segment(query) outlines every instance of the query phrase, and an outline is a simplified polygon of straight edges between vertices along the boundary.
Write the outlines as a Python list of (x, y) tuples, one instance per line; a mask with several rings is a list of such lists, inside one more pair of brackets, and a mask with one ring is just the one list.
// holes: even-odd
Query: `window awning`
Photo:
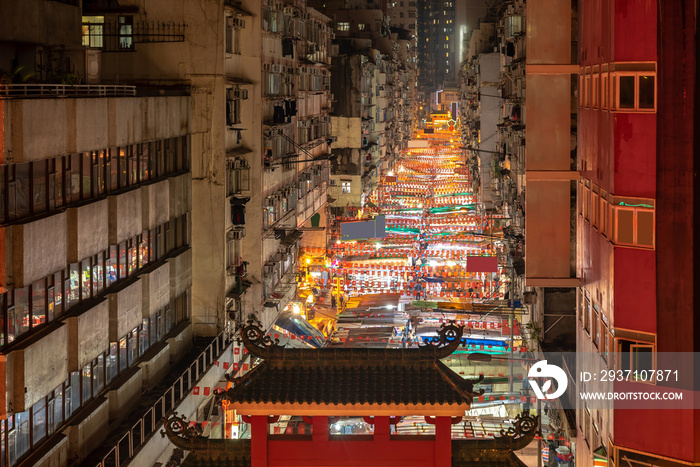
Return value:
[(230, 77), (226, 77), (226, 81), (231, 84), (244, 85), (252, 85), (255, 84), (251, 81), (244, 78), (238, 77), (232, 77), (228, 76)]
[(294, 244), (295, 243), (302, 237), (303, 233), (303, 231), (299, 230), (293, 230), (285, 235), (285, 238), (281, 241), (281, 245), (285, 246), (289, 246)]
[(232, 9), (240, 15), (243, 16), (253, 16), (251, 12), (248, 11), (242, 7), (242, 3), (241, 1), (229, 0), (225, 0), (224, 5)]
[(245, 146), (239, 146), (239, 147), (228, 149), (226, 151), (226, 157), (230, 158), (251, 153), (254, 151), (252, 149)]

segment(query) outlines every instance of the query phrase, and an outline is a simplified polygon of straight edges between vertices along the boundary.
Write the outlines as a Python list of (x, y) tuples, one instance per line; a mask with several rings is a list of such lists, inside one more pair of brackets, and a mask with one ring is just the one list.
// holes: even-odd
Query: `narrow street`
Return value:
[[(314, 323), (327, 322), (332, 314), (335, 318), (327, 345), (339, 346), (408, 348), (420, 345), (434, 337), (442, 323), (454, 321), (465, 326), (462, 348), (443, 362), (465, 378), (484, 376), (484, 395), (474, 401), (474, 418), (455, 428), (464, 436), (488, 437), (494, 430), (473, 430), (470, 425), (485, 418), (496, 427), (532, 402), (523, 385), (525, 370), (517, 361), (529, 350), (521, 335), (523, 307), (518, 299), (521, 295), (509, 264), (508, 221), (503, 215), (483, 208), (477, 186), (466, 163), (466, 151), (454, 143), (459, 137), (460, 128), (441, 124), (442, 115), (438, 114), (428, 126), (432, 131), (419, 130), (409, 148), (405, 150), (390, 173), (368, 197), (364, 209), (353, 211), (337, 221), (341, 224), (385, 219), (385, 236), (375, 238), (343, 239), (340, 228), (335, 229), (326, 260), (327, 265), (316, 284), (327, 293), (322, 304), (316, 303)], [(397, 428), (401, 430), (426, 429), (408, 424)]]

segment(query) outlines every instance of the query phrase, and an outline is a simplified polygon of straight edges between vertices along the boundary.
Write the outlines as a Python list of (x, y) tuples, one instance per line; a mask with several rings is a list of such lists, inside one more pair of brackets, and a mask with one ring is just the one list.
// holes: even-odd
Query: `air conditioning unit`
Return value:
[(241, 99), (243, 100), (248, 99), (248, 90), (246, 89), (235, 88), (230, 90), (230, 99)]
[(246, 160), (240, 157), (237, 157), (233, 162), (233, 169), (247, 169), (249, 168), (248, 164)]
[(227, 232), (227, 240), (231, 241), (232, 240), (240, 240), (244, 237), (245, 237), (246, 233), (244, 228), (239, 228), (237, 229), (231, 230)]

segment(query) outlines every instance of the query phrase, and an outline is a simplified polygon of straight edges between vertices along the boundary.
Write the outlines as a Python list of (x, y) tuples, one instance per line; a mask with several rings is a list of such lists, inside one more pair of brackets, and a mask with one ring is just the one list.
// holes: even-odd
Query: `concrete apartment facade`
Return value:
[(210, 403), (210, 395), (227, 370), (247, 366), (244, 353), (228, 338), (233, 327), (253, 313), (269, 327), (295, 294), (296, 257), (302, 235), (298, 227), (309, 225), (312, 214), (324, 211), (328, 183), (330, 20), (302, 3), (207, 1), (146, 2), (127, 1), (1, 2), (0, 69), (5, 70), (0, 86), (1, 234), (4, 256), (2, 264), (2, 415), (0, 419), (0, 465), (68, 465), (84, 461), (94, 465), (149, 465), (170, 460), (173, 448), (157, 434), (161, 418), (173, 410), (195, 419)]

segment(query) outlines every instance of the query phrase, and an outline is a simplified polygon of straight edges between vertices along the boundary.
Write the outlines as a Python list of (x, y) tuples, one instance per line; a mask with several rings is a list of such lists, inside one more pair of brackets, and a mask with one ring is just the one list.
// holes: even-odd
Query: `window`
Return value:
[(349, 31), (349, 22), (341, 22), (337, 23), (337, 30), (340, 31)]
[(601, 190), (600, 200), (599, 219), (599, 230), (604, 236), (608, 236), (607, 230), (608, 204), (607, 197), (607, 193), (603, 190)]
[(119, 48), (123, 50), (133, 50), (133, 16), (120, 16), (118, 20), (119, 26)]
[(226, 250), (227, 264), (227, 268), (232, 268), (240, 264), (241, 260), (241, 243), (239, 239), (232, 230), (227, 236)]
[(119, 372), (118, 359), (118, 348), (119, 344), (116, 342), (110, 342), (105, 367), (106, 365), (106, 383), (109, 384), (117, 376)]
[(619, 76), (619, 92), (618, 109), (634, 109), (635, 103), (635, 76)]
[(139, 354), (143, 355), (150, 346), (149, 335), (149, 322), (148, 318), (142, 319), (142, 324), (139, 333)]
[(591, 94), (592, 100), (592, 107), (594, 108), (598, 108), (599, 104), (599, 76), (598, 74), (594, 74), (592, 78), (592, 90)]
[(35, 446), (47, 436), (47, 414), (46, 399), (42, 397), (32, 408), (32, 441)]
[(103, 47), (104, 21), (104, 16), (82, 16), (82, 45), (86, 47), (101, 48)]
[(642, 342), (635, 340), (620, 338), (616, 338), (618, 358), (618, 369), (625, 371), (630, 370), (632, 374), (631, 378), (638, 380), (652, 381), (653, 375), (649, 374), (643, 375), (639, 373), (643, 371), (650, 372), (655, 369), (654, 359), (655, 345), (651, 342)]
[(341, 181), (341, 190), (343, 194), (350, 194), (351, 192), (351, 182), (349, 181)]
[(32, 313), (31, 326), (35, 327), (46, 322), (46, 279), (42, 279), (32, 284), (31, 288), (32, 300)]
[(63, 384), (60, 384), (48, 397), (48, 407), (47, 411), (48, 419), (48, 434), (51, 435), (62, 425), (63, 421), (64, 400), (63, 399)]
[(655, 83), (655, 75), (638, 75), (638, 105), (639, 109), (652, 110), (655, 108), (655, 94), (656, 90)]
[(226, 34), (225, 41), (226, 53), (233, 54), (240, 54), (240, 29), (245, 28), (245, 20), (238, 17), (226, 17)]
[(590, 334), (590, 327), (592, 319), (592, 307), (589, 294), (586, 290), (585, 292), (584, 311), (584, 330)]
[(607, 109), (608, 107), (609, 86), (608, 85), (608, 73), (603, 73), (601, 78), (602, 82), (601, 99), (601, 109)]
[(241, 100), (247, 98), (247, 90), (243, 90), (237, 86), (232, 88), (227, 88), (226, 110), (227, 124), (228, 126), (232, 126), (241, 123)]
[(609, 333), (607, 324), (607, 320), (604, 314), (601, 313), (602, 322), (601, 323), (601, 344), (602, 344), (599, 348), (600, 352), (606, 361), (608, 361), (608, 355), (610, 350), (609, 347)]
[(80, 276), (81, 280), (80, 288), (81, 292), (80, 297), (83, 301), (91, 297), (91, 263), (90, 259), (84, 259), (81, 264), (81, 272)]
[(359, 23), (357, 26), (360, 31), (366, 30), (368, 25), (364, 23)]
[(83, 367), (82, 372), (82, 403), (86, 402), (92, 398), (92, 365), (93, 364), (89, 363)]
[(128, 367), (127, 352), (127, 339), (128, 338), (124, 337), (119, 340), (119, 372), (124, 371)]
[(629, 69), (640, 68), (655, 69), (655, 64), (617, 64), (618, 70), (624, 66), (625, 71), (613, 73), (612, 78), (613, 87), (612, 92), (612, 99), (611, 103), (616, 111), (629, 111), (652, 112), (656, 111), (656, 75), (655, 71), (626, 71)]
[(592, 226), (596, 228), (599, 226), (598, 221), (599, 199), (597, 191), (598, 189), (594, 184), (592, 194), (590, 212), (591, 216), (590, 221)]
[(621, 206), (615, 206), (615, 235), (613, 239), (616, 244), (653, 248), (655, 241), (655, 213), (653, 207), (648, 208)]
[(66, 271), (64, 284), (65, 296), (65, 306), (66, 310), (79, 301), (79, 267), (78, 263), (71, 263)]
[(592, 330), (591, 335), (593, 339), (594, 343), (598, 349), (602, 351), (602, 327), (601, 314), (598, 305), (594, 304), (593, 306), (594, 312), (592, 324)]
[(134, 328), (127, 336), (128, 358), (128, 365), (131, 366), (138, 357), (138, 328)]
[(250, 181), (249, 177), (250, 171), (250, 167), (245, 159), (241, 157), (235, 157), (237, 158), (227, 160), (226, 185), (227, 196), (231, 196), (250, 189)]

